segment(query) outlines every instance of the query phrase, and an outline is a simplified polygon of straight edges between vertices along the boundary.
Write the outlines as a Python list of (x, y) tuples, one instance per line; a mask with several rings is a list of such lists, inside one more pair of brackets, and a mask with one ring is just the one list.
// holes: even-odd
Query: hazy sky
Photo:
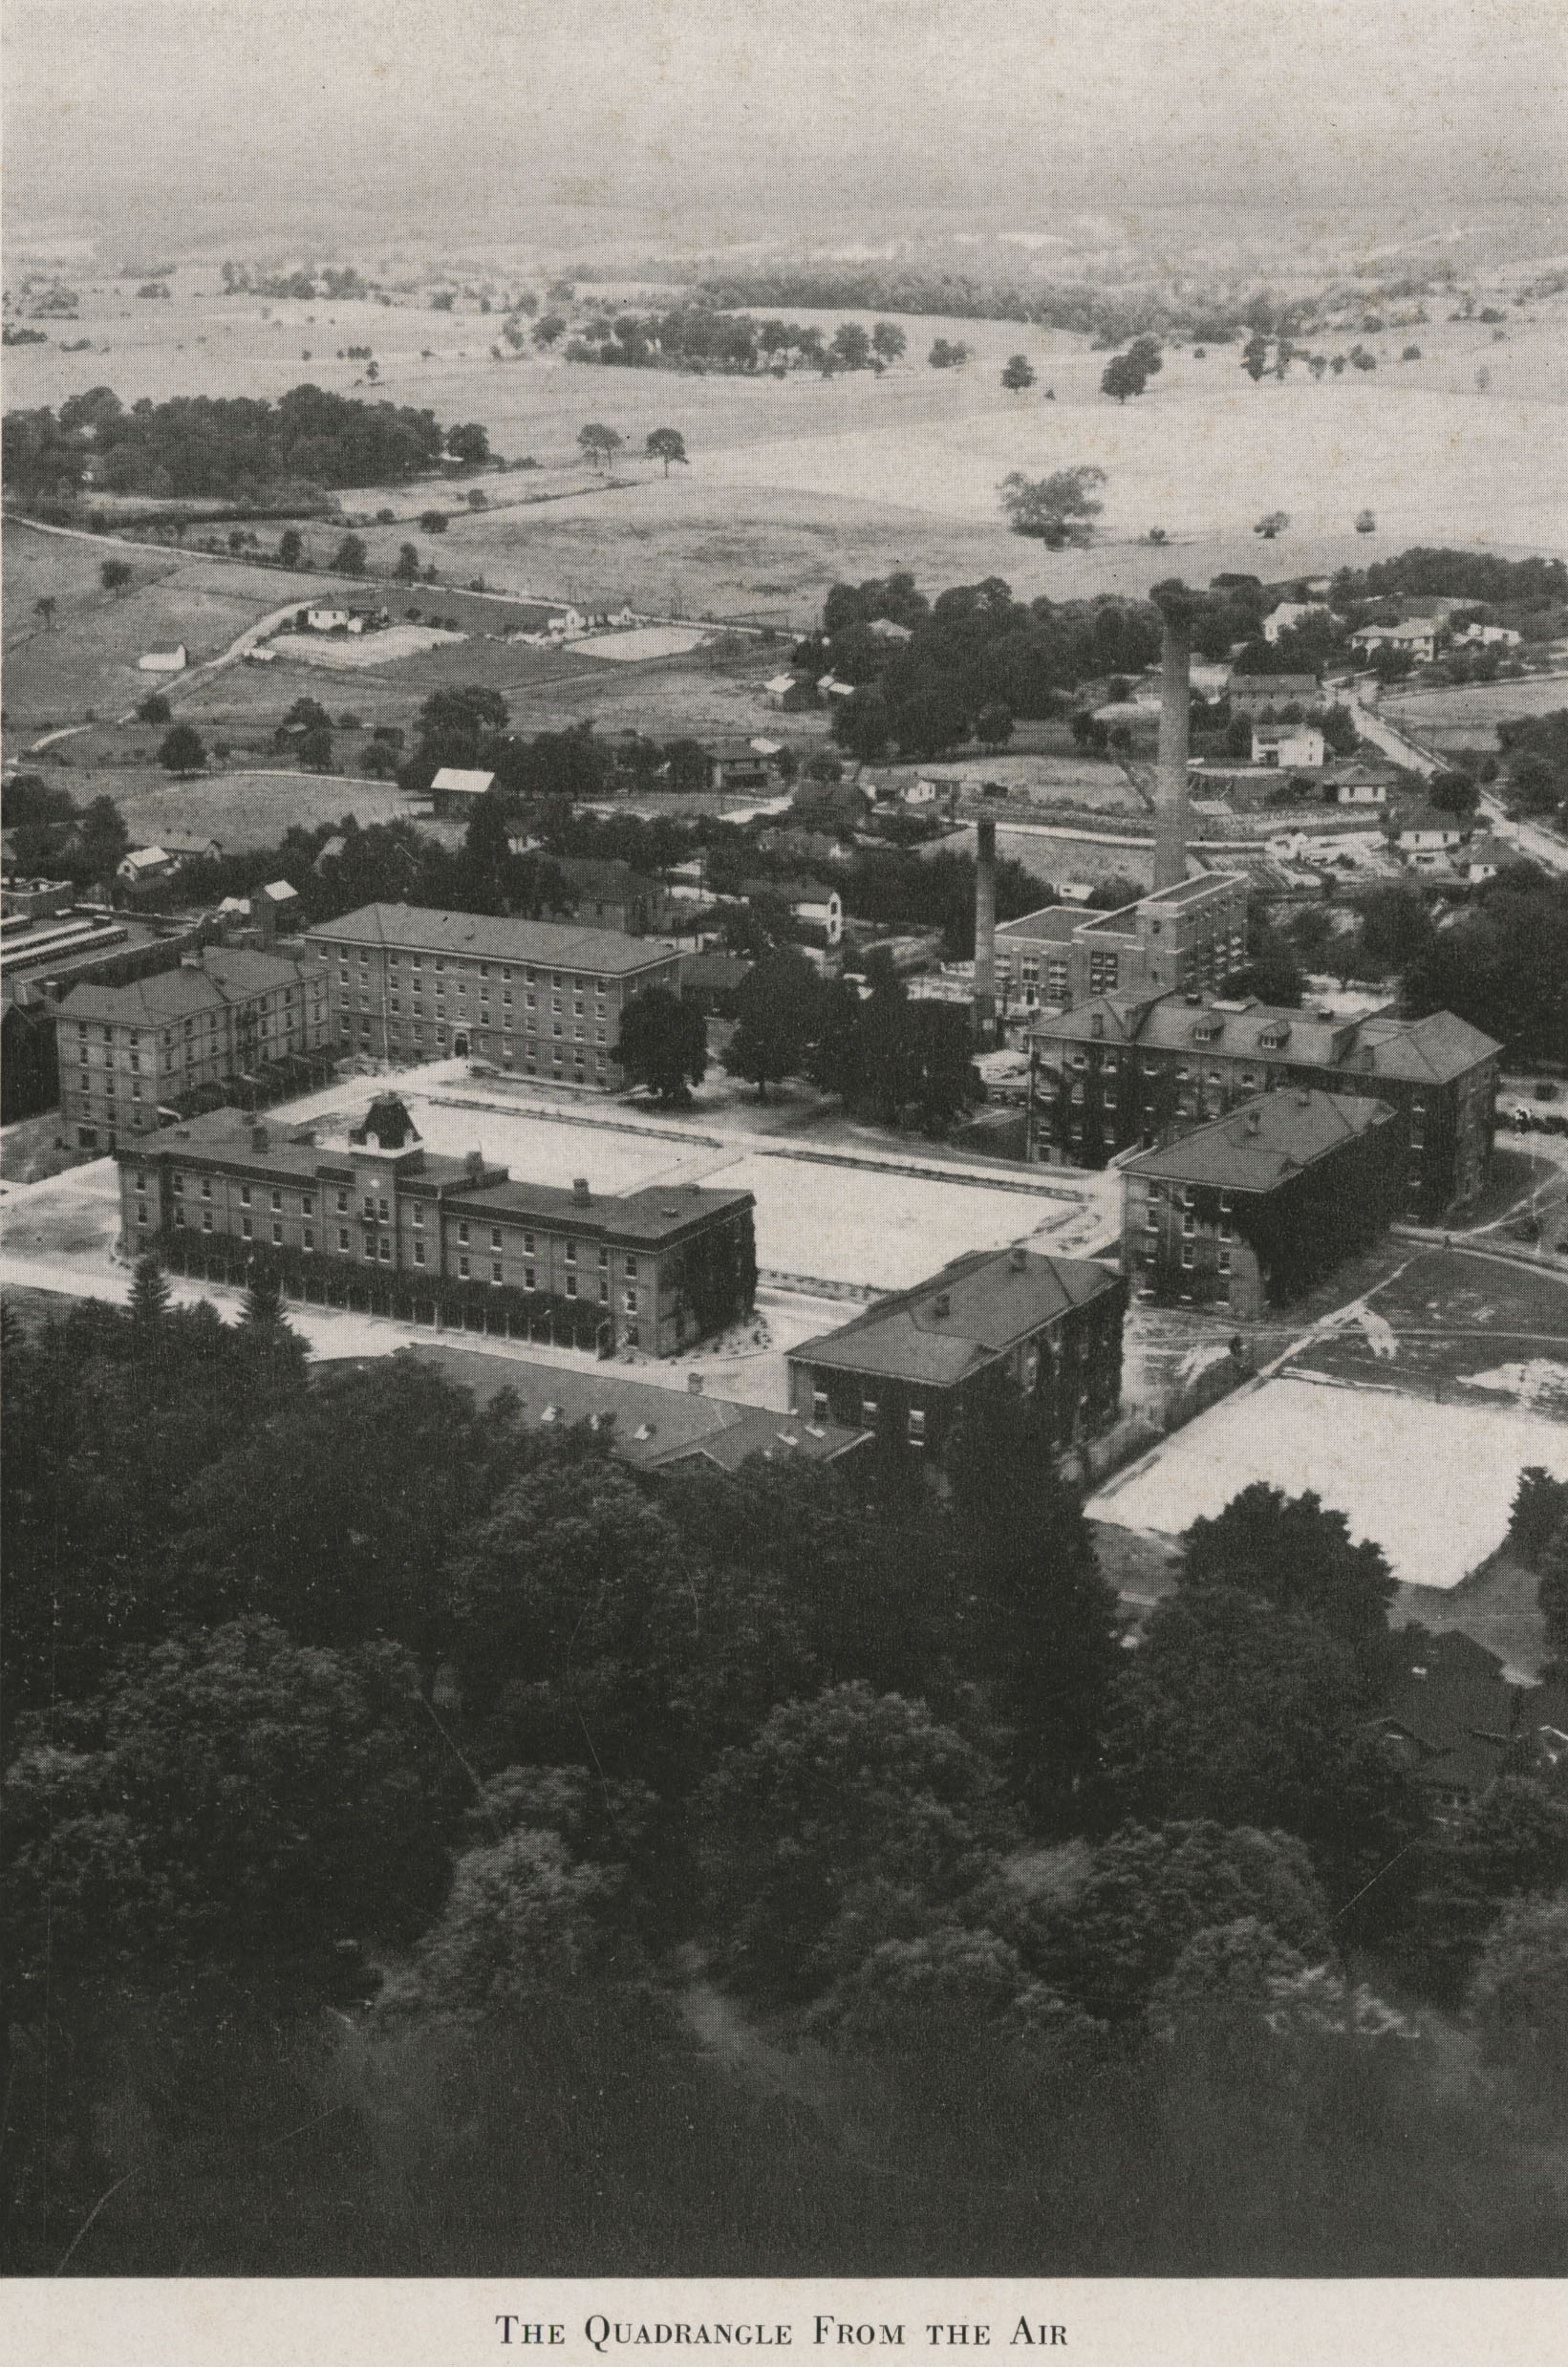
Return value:
[(248, 246), (415, 235), (703, 242), (882, 228), (897, 211), (921, 210), (1025, 229), (1064, 206), (1112, 214), (1167, 204), (1391, 206), (1413, 220), (1455, 220), (1507, 201), (1560, 202), (1568, 152), (1568, 0), (6, 0), (3, 185), (12, 240), (42, 225), (97, 226), (114, 248), (247, 235)]

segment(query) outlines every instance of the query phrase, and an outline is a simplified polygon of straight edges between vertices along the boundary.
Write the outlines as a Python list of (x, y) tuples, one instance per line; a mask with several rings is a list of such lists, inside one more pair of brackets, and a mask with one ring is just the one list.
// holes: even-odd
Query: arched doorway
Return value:
[(467, 1033), (460, 1031), (454, 1036), (454, 1057), (464, 1058), (469, 1056), (469, 1038)]

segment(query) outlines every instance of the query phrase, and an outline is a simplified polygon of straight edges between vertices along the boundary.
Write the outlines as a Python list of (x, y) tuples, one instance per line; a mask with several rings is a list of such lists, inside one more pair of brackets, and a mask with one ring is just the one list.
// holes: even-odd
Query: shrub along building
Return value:
[(679, 992), (680, 958), (671, 946), (617, 933), (376, 903), (306, 932), (311, 970), (327, 983), (331, 1041), (338, 1053), (403, 1064), (472, 1055), (515, 1072), (608, 1091), (621, 1088), (625, 1075), (613, 1056), (625, 1005), (634, 994), (654, 984)]
[(324, 981), (297, 958), (213, 945), (183, 957), (180, 966), (118, 986), (84, 984), (74, 987), (58, 1006), (55, 1022), (62, 1117), (75, 1149), (111, 1151), (124, 1136), (156, 1130), (160, 1108), (180, 1108), (203, 1092), (219, 1098), (241, 1083), (262, 1084), (269, 1075), (301, 1086), (331, 1058)]
[(1155, 1148), (1262, 1093), (1285, 1087), (1376, 1099), (1398, 1110), (1405, 1123), (1404, 1213), (1428, 1222), (1477, 1198), (1490, 1173), (1500, 1046), (1449, 1012), (1412, 1021), (1386, 1014), (1342, 1020), (1257, 1001), (1168, 994), (1102, 998), (1037, 1022), (1032, 1032), (1033, 1110), (1038, 1151), (1056, 1161), (1095, 1168), (1128, 1151)]
[(515, 1180), (477, 1151), (458, 1159), (426, 1152), (400, 1101), (385, 1095), (346, 1138), (319, 1140), (311, 1127), (273, 1129), (221, 1111), (118, 1153), (123, 1248), (134, 1257), (152, 1249), (179, 1271), (239, 1281), (257, 1272), (274, 1274), (288, 1291), (330, 1302), (610, 1351), (618, 1343), (673, 1354), (751, 1312), (756, 1282), (752, 1194), (667, 1184), (615, 1196), (592, 1194), (585, 1180), (568, 1189)]
[(1110, 1427), (1119, 1411), (1126, 1290), (1123, 1279), (1093, 1261), (1054, 1259), (1016, 1246), (999, 1252), (968, 1252), (918, 1287), (888, 1297), (838, 1329), (804, 1343), (789, 1354), (790, 1404), (799, 1420), (871, 1431), (941, 1464), (962, 1419), (973, 1417), (996, 1388), (1012, 1387), (1039, 1407), (1051, 1448), (1061, 1456)]
[(1404, 1205), (1407, 1126), (1402, 1114), (1372, 1098), (1292, 1089), (1259, 1095), (1228, 1115), (1129, 1161), (1124, 1170), (1123, 1269), (1131, 1286), (1163, 1302), (1224, 1307), (1240, 1319), (1257, 1320), (1270, 1307), (1287, 1303), (1385, 1231)]

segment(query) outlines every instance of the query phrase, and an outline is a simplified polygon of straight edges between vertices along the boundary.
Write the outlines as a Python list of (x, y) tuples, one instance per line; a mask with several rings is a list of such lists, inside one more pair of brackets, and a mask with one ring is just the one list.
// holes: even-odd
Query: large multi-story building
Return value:
[(1449, 1012), (1410, 1021), (1386, 1013), (1348, 1020), (1236, 998), (1168, 994), (1105, 997), (1037, 1022), (1031, 1033), (1036, 1143), (1043, 1155), (1064, 1163), (1098, 1168), (1121, 1153), (1156, 1147), (1257, 1095), (1283, 1087), (1372, 1097), (1398, 1110), (1406, 1123), (1405, 1213), (1428, 1222), (1477, 1198), (1491, 1170), (1500, 1045)]
[(1216, 989), (1244, 966), (1247, 954), (1247, 890), (1244, 876), (1211, 872), (1155, 892), (1124, 908), (1105, 913), (1056, 904), (996, 928), (996, 985), (1001, 1004), (1069, 1009), (1096, 995)]
[(746, 1314), (754, 1299), (756, 1274), (751, 1193), (662, 1184), (617, 1196), (521, 1181), (476, 1151), (459, 1159), (426, 1152), (399, 1103), (376, 1103), (363, 1126), (341, 1137), (320, 1138), (311, 1126), (278, 1129), (224, 1109), (118, 1151), (123, 1245), (133, 1258), (154, 1248), (182, 1270), (242, 1272), (250, 1259), (308, 1291), (372, 1281), (376, 1305), (393, 1286), (410, 1312), (427, 1317), (448, 1299), (487, 1302), (521, 1322), (558, 1314), (572, 1334), (673, 1353)]
[(69, 1139), (78, 1151), (108, 1151), (126, 1138), (156, 1130), (160, 1108), (181, 1105), (203, 1087), (225, 1087), (294, 1056), (326, 1055), (330, 1040), (324, 981), (297, 958), (213, 945), (183, 957), (180, 966), (118, 986), (87, 983), (74, 987), (57, 1007), (56, 1035), (62, 1116)]
[(1133, 1287), (1161, 1301), (1224, 1308), (1238, 1318), (1257, 1320), (1269, 1307), (1291, 1301), (1384, 1231), (1403, 1207), (1407, 1142), (1404, 1117), (1380, 1100), (1302, 1088), (1261, 1094), (1227, 1115), (1128, 1161), (1123, 1171), (1123, 1270)]
[(791, 1406), (798, 1419), (879, 1432), (941, 1464), (960, 1415), (997, 1386), (1011, 1386), (1042, 1406), (1054, 1450), (1064, 1454), (1111, 1425), (1119, 1406), (1127, 1285), (1122, 1278), (1091, 1260), (1056, 1259), (1019, 1247), (965, 1254), (916, 1288), (890, 1296), (833, 1332), (806, 1341), (789, 1354)]
[(670, 945), (606, 931), (376, 903), (306, 932), (311, 974), (327, 985), (331, 1041), (338, 1053), (405, 1064), (472, 1056), (523, 1075), (610, 1091), (624, 1085), (624, 1073), (613, 1058), (622, 1012), (633, 995), (654, 985), (679, 992), (680, 957)]

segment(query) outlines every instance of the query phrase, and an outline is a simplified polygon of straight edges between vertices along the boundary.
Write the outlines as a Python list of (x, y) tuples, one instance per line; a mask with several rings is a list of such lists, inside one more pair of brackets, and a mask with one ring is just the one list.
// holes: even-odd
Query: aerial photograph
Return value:
[(0, 2264), (9, 2279), (1556, 2279), (1568, 2275), (1568, 22), (1557, 1), (756, 0), (9, 0), (5, 11), (0, 983)]

